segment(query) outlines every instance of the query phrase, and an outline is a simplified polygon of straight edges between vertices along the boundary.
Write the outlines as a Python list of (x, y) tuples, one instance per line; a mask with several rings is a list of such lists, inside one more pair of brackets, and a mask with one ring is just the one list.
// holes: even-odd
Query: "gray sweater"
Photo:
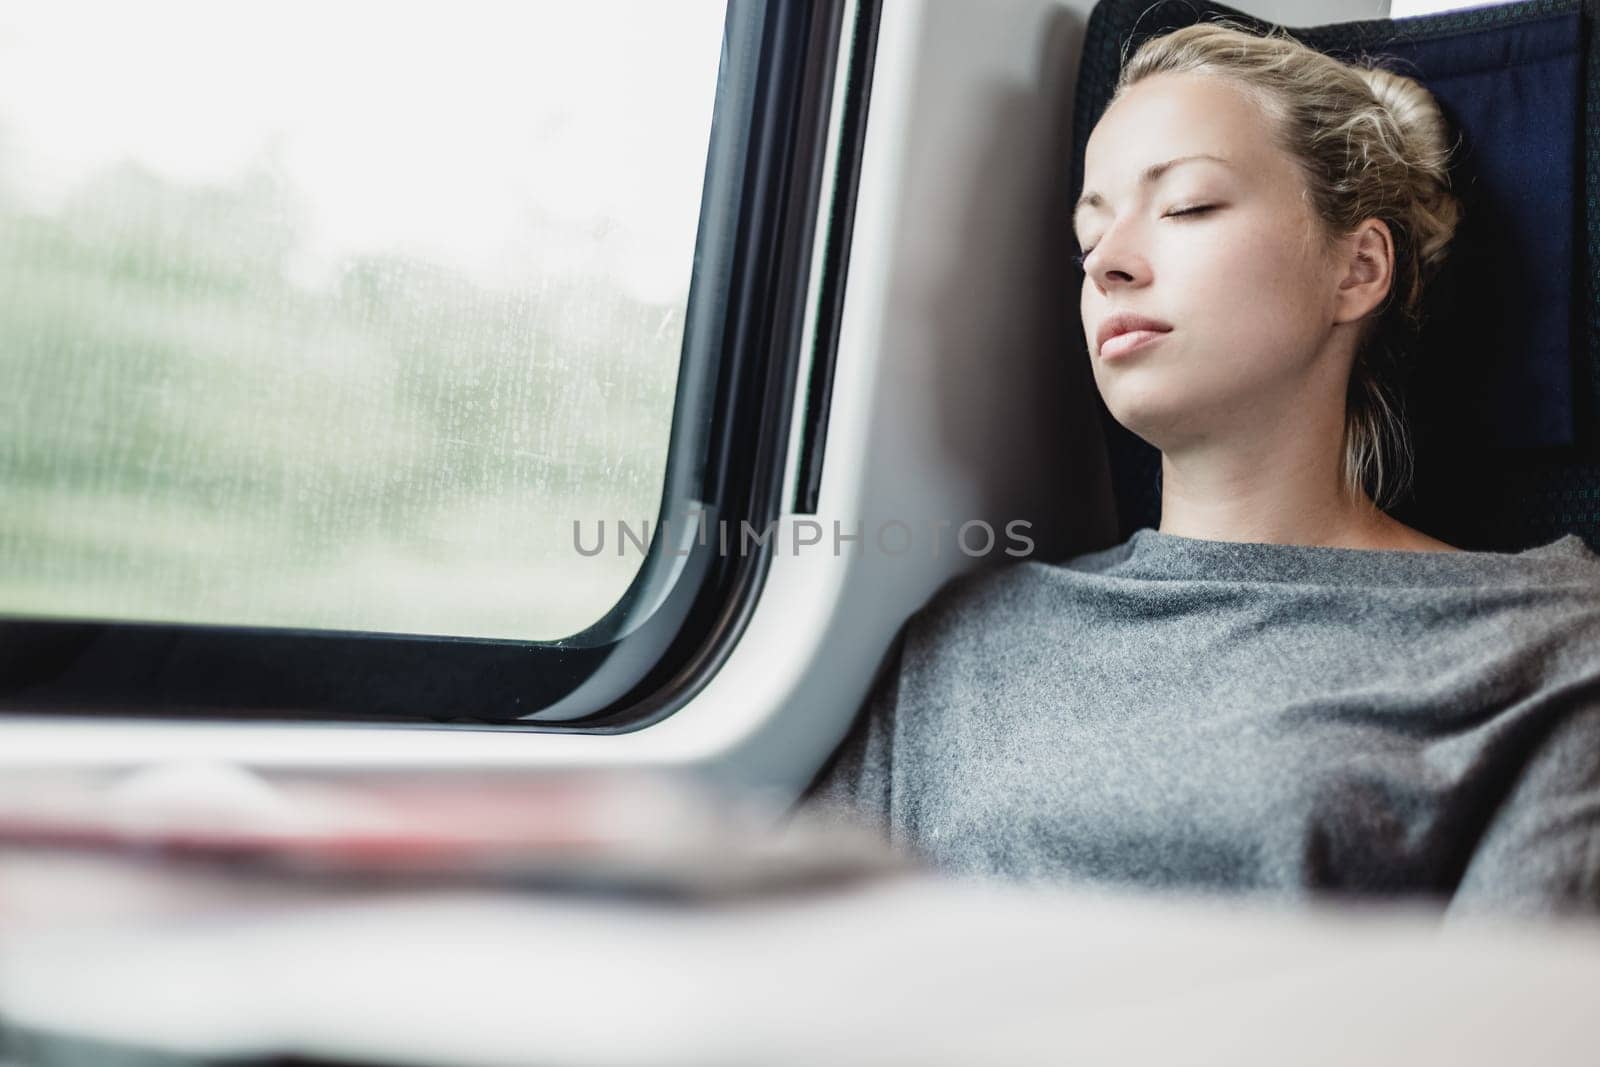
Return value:
[(1122, 544), (1060, 563), (1014, 562), (952, 579), (901, 627), (851, 731), (812, 785), (805, 805), (869, 820), (891, 841), (958, 876), (1225, 894), (1255, 893), (1276, 902), (1326, 894), (1371, 894), (1463, 912), (1600, 913), (1600, 558), (1575, 534), (1519, 553), (1386, 551), (1203, 540), (1143, 528)]

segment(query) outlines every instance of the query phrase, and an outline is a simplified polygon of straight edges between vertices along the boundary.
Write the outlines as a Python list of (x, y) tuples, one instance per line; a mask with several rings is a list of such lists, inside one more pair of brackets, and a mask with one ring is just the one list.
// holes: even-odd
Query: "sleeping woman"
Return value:
[(1407, 488), (1409, 451), (1394, 382), (1419, 325), (1422, 288), (1448, 249), (1460, 208), (1448, 185), (1449, 139), (1438, 105), (1416, 80), (1331, 58), (1288, 37), (1213, 21), (1148, 40), (1124, 65), (1111, 103), (1089, 137), (1075, 227), (1082, 254), (1081, 316), (1096, 385), (1113, 417), (1161, 451), (1161, 526), (1063, 563), (1011, 563), (953, 579), (900, 629), (865, 707), (805, 799), (871, 821), (887, 838), (952, 873), (1017, 880), (1300, 898), (1329, 892), (1407, 898), (1462, 912), (1600, 912), (1600, 559), (1575, 534), (1517, 553), (1459, 550), (1385, 513)]

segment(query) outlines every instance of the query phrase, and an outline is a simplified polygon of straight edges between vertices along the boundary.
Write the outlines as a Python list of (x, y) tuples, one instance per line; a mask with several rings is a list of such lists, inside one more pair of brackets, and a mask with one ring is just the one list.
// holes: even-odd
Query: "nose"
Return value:
[(1102, 292), (1148, 283), (1151, 272), (1149, 262), (1139, 250), (1141, 246), (1133, 220), (1124, 220), (1112, 224), (1101, 237), (1083, 263), (1086, 276), (1091, 279)]

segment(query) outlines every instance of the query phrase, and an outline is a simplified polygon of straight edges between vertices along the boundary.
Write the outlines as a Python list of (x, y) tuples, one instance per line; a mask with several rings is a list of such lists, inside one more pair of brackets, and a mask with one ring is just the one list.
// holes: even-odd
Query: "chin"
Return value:
[(1163, 428), (1170, 428), (1184, 419), (1187, 408), (1173, 393), (1170, 382), (1163, 386), (1158, 382), (1115, 381), (1107, 383), (1101, 394), (1108, 410), (1118, 423), (1147, 440), (1153, 436), (1161, 436)]

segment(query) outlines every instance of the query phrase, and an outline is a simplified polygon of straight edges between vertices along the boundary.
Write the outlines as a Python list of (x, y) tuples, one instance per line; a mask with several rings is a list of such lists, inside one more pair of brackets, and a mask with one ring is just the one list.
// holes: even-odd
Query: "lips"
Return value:
[(1116, 358), (1143, 347), (1148, 343), (1165, 336), (1165, 331), (1140, 330), (1116, 334), (1102, 347), (1100, 355), (1103, 360)]
[[(1172, 325), (1146, 316), (1123, 312), (1112, 315), (1102, 322), (1097, 332), (1096, 347), (1100, 357), (1107, 358), (1138, 347), (1173, 329)], [(1120, 337), (1125, 339), (1116, 342), (1108, 349), (1107, 344)]]

